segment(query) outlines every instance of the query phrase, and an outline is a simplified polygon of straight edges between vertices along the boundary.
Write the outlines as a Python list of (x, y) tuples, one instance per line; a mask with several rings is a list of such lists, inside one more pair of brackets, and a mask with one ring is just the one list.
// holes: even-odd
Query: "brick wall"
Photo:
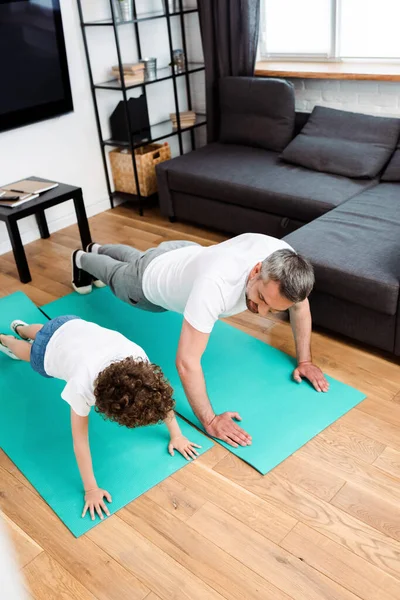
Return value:
[(311, 112), (315, 104), (355, 112), (385, 116), (393, 116), (400, 117), (400, 82), (363, 81), (345, 80), (301, 79), (289, 79), (295, 85), (296, 103), (296, 109), (300, 111)]

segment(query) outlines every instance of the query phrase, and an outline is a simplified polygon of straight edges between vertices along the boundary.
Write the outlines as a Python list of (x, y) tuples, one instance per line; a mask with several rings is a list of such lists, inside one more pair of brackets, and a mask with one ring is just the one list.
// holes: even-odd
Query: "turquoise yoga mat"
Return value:
[[(52, 379), (46, 379), (34, 372), (28, 363), (13, 360), (0, 353), (0, 387), (1, 391), (0, 446), (74, 535), (78, 537), (100, 522), (98, 518), (93, 523), (89, 517), (81, 518), (83, 503), (82, 485), (73, 452), (70, 425), (70, 408), (59, 396), (65, 383)], [(167, 429), (164, 424), (130, 430), (106, 421), (93, 411), (89, 421), (91, 447), (95, 473), (99, 485), (111, 493), (113, 501), (108, 507), (112, 514), (188, 463), (177, 451), (173, 458), (168, 454), (167, 445), (169, 438)], [(29, 323), (44, 323), (48, 320), (22, 292), (0, 299), (0, 331), (6, 333), (12, 320), (18, 317)], [(185, 422), (180, 420), (182, 431), (190, 440), (202, 446), (201, 454), (213, 445), (212, 441)]]
[[(216, 412), (235, 411), (240, 413), (243, 427), (252, 435), (253, 441), (251, 446), (235, 449), (225, 446), (264, 475), (294, 452), (360, 402), (366, 397), (359, 391), (328, 376), (331, 390), (327, 393), (318, 393), (306, 382), (299, 384), (293, 381), (291, 376), (295, 365), (294, 358), (222, 322), (217, 322), (202, 361), (209, 395)], [(183, 317), (172, 312), (151, 313), (134, 308), (115, 298), (109, 289), (96, 289), (87, 297), (74, 293), (42, 308), (51, 317), (71, 313), (121, 332), (143, 347), (152, 361), (160, 364), (175, 390), (176, 408), (179, 413), (196, 426), (201, 427), (188, 403), (178, 377), (174, 362)]]

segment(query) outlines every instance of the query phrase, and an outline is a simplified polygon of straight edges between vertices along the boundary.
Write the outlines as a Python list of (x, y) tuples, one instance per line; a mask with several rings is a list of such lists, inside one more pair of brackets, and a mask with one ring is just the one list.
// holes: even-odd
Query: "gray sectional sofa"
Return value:
[(310, 298), (314, 323), (400, 356), (400, 119), (376, 117), (316, 107), (311, 116), (295, 113), (293, 87), (283, 80), (229, 77), (220, 81), (221, 131), (219, 141), (157, 166), (161, 213), (171, 218), (192, 222), (235, 234), (250, 231), (281, 237), (312, 261), (316, 274), (316, 286)]

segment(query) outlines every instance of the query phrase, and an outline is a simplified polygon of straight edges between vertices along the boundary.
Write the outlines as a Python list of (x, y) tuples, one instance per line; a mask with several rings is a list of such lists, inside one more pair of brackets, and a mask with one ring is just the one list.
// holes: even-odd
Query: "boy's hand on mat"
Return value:
[(195, 459), (200, 454), (194, 449), (202, 447), (191, 442), (185, 437), (185, 436), (182, 435), (171, 438), (168, 446), (168, 450), (172, 457), (174, 454), (174, 449), (181, 453), (188, 461), (192, 458)]
[(249, 434), (234, 422), (234, 420), (241, 421), (241, 416), (236, 412), (226, 412), (219, 415), (215, 415), (209, 424), (205, 428), (208, 434), (225, 442), (234, 447), (251, 445), (252, 439)]
[(110, 504), (112, 501), (111, 495), (105, 490), (98, 488), (94, 488), (96, 489), (89, 490), (85, 492), (85, 498), (84, 496), (85, 504), (84, 509), (82, 514), (82, 518), (84, 518), (88, 510), (93, 521), (95, 518), (95, 511), (100, 519), (104, 519), (103, 511), (106, 516), (110, 516), (110, 512), (104, 502), (104, 497)]
[(294, 380), (301, 384), (302, 377), (308, 379), (310, 382), (318, 392), (327, 392), (329, 389), (329, 382), (327, 381), (320, 368), (315, 365), (310, 361), (305, 361), (299, 363), (298, 367), (294, 370), (293, 374)]

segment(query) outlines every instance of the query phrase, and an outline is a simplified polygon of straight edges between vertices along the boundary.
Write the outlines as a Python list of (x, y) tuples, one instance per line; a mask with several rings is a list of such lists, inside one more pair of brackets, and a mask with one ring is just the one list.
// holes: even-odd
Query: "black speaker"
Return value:
[(119, 102), (119, 103), (113, 112), (110, 117), (110, 126), (112, 139), (121, 142), (130, 142), (131, 137), (134, 143), (144, 143), (150, 141), (151, 137), (148, 110), (146, 99), (144, 93), (140, 97), (129, 99), (127, 104), (132, 131), (129, 135), (126, 119), (124, 101)]

